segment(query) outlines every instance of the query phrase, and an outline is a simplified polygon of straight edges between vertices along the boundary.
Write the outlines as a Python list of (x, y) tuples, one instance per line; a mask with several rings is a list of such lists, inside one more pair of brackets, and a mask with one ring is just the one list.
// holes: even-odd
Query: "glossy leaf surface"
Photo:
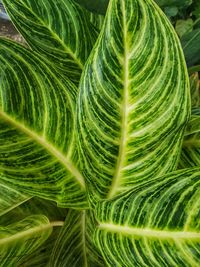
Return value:
[(179, 266), (186, 267), (198, 267), (200, 264), (200, 218), (199, 214), (200, 208), (200, 168), (192, 168), (170, 173), (162, 177), (155, 179), (148, 183), (136, 187), (132, 190), (124, 193), (108, 201), (101, 201), (97, 207), (96, 216), (99, 224), (95, 235), (97, 244), (104, 258), (107, 262), (107, 266), (117, 266), (130, 267), (134, 266), (157, 267)]
[(81, 162), (81, 168), (86, 178), (91, 197), (96, 199), (103, 198), (109, 198), (133, 186), (170, 171), (176, 168), (182, 142), (183, 132), (190, 112), (189, 89), (189, 82), (183, 54), (177, 37), (171, 25), (163, 13), (153, 1), (125, 0), (127, 1), (113, 0), (109, 5), (103, 29), (87, 63), (81, 79), (77, 115), (80, 153), (82, 155)]
[(38, 196), (55, 201), (61, 206), (76, 207), (86, 207), (85, 189), (84, 179), (71, 160), (71, 154), (74, 148), (74, 118), (76, 93), (76, 89), (72, 83), (66, 79), (60, 81), (57, 77), (56, 70), (53, 71), (44, 64), (42, 59), (32, 52), (10, 41), (0, 39), (0, 75), (1, 79), (0, 88), (0, 179), (1, 183), (18, 189), (29, 194)]
[(41, 0), (4, 0), (3, 2), (10, 17), (19, 31), (33, 50), (37, 51), (52, 63), (60, 71), (58, 72), (65, 74), (72, 81), (76, 84), (78, 84), (83, 67), (96, 39), (97, 35), (90, 22), (90, 14), (85, 10), (71, 0)]

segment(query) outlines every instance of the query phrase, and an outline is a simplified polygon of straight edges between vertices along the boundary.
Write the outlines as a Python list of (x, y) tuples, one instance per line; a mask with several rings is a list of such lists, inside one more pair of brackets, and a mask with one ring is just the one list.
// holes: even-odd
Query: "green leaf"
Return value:
[(102, 29), (104, 20), (104, 16), (102, 15), (100, 15), (92, 13), (90, 15), (90, 21), (97, 30), (98, 32)]
[[(45, 267), (43, 266), (47, 267), (49, 263), (50, 258), (57, 239), (62, 229), (63, 228), (57, 227), (56, 226), (49, 238), (35, 251), (31, 254), (25, 257), (21, 262), (21, 263), (20, 267)], [(54, 265), (50, 266), (53, 267)]]
[(8, 40), (0, 39), (0, 75), (1, 79), (0, 88), (0, 182), (28, 194), (42, 197), (47, 199), (56, 201), (59, 206), (67, 207), (82, 208), (87, 206), (86, 201), (84, 179), (73, 163), (71, 156), (74, 149), (74, 129), (76, 89), (72, 83), (66, 78), (62, 80), (57, 78), (59, 75), (56, 70), (49, 69), (44, 63), (42, 59), (33, 52)]
[(109, 1), (110, 0), (95, 0), (97, 1), (91, 0), (73, 0), (84, 7), (89, 10), (96, 13), (101, 14), (102, 14), (102, 15), (106, 13), (107, 8)]
[(152, 1), (136, 0), (129, 0), (125, 1), (113, 0), (109, 5), (104, 25), (97, 42), (87, 62), (81, 79), (77, 113), (77, 118), (80, 156), (81, 154), (80, 167), (87, 181), (87, 187), (90, 193), (91, 203), (102, 198), (109, 198), (144, 181), (151, 180), (152, 176), (159, 176), (175, 169), (179, 158), (184, 130), (190, 112), (189, 81), (182, 50), (176, 34), (172, 26), (160, 9)]
[(200, 29), (198, 28), (182, 36), (181, 41), (184, 53), (186, 60), (188, 66), (192, 66), (195, 64), (200, 63)]
[(54, 223), (50, 224), (48, 220), (45, 216), (41, 215), (34, 215), (30, 216), (23, 220), (14, 224), (9, 225), (6, 227), (0, 226), (0, 261), (2, 267), (16, 266), (20, 266), (20, 262), (23, 258), (25, 256), (29, 254), (35, 250), (43, 243), (47, 240), (52, 231), (52, 226), (58, 224)]
[(134, 266), (163, 267), (173, 266), (190, 267), (196, 267), (200, 266), (200, 219), (199, 215), (200, 205), (200, 168), (192, 168), (174, 172), (136, 187), (132, 190), (124, 193), (108, 201), (103, 201), (98, 204), (96, 211), (96, 217), (99, 224), (97, 228), (95, 236), (96, 242), (108, 266), (122, 266), (130, 267)]
[(191, 119), (188, 124), (187, 127), (185, 136), (181, 153), (179, 164), (179, 168), (187, 168), (196, 166), (200, 166), (200, 107), (192, 109), (192, 115)]
[(175, 6), (183, 8), (190, 6), (192, 4), (192, 0), (155, 0), (155, 1), (158, 5), (162, 7), (169, 6)]
[(97, 33), (89, 21), (90, 17), (89, 13), (71, 0), (42, 0), (44, 1), (36, 0), (4, 0), (3, 2), (12, 21), (33, 50), (37, 51), (52, 63), (59, 71), (65, 75), (76, 84), (78, 84), (82, 70), (95, 41), (96, 41)]
[(87, 211), (81, 211), (69, 210), (63, 227), (52, 251), (49, 266), (62, 267), (62, 266), (85, 267), (93, 266), (98, 267), (104, 267), (105, 264), (95, 248), (95, 244), (92, 239), (95, 228), (95, 222), (91, 212)]
[(30, 197), (26, 195), (21, 193), (14, 189), (6, 185), (0, 184), (0, 216), (1, 216), (20, 205), (24, 202), (30, 199)]
[(200, 107), (200, 82), (198, 72), (197, 72), (192, 75), (191, 75), (190, 79), (190, 83), (191, 99), (191, 103), (192, 107)]
[(190, 19), (184, 20), (177, 20), (176, 23), (175, 29), (178, 35), (181, 37), (185, 34), (192, 31), (193, 29), (193, 21), (190, 17)]

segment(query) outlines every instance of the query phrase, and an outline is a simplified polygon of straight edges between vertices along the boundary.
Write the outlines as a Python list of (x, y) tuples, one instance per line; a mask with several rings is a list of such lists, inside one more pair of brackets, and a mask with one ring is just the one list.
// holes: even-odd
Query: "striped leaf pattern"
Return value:
[(200, 107), (197, 107), (192, 109), (192, 116), (187, 126), (186, 132), (180, 157), (179, 166), (178, 166), (180, 169), (192, 167), (196, 166), (200, 166)]
[(20, 205), (24, 202), (30, 199), (31, 198), (26, 195), (21, 193), (14, 189), (2, 184), (0, 184), (0, 216), (1, 216)]
[(109, 198), (137, 184), (166, 173), (176, 168), (182, 142), (184, 128), (190, 112), (189, 89), (189, 80), (182, 51), (177, 37), (170, 23), (162, 12), (153, 1), (149, 0), (112, 0), (109, 5), (103, 29), (84, 69), (80, 84), (80, 92), (77, 107), (77, 120), (79, 140), (79, 148), (81, 156), (81, 169), (86, 179), (92, 203), (101, 198)]
[(84, 267), (88, 266), (87, 259), (85, 241), (85, 211), (81, 211), (83, 212), (73, 210), (69, 210), (69, 211), (66, 217), (64, 226), (57, 240), (51, 255), (50, 266), (55, 267), (71, 266), (74, 267)]
[(110, 200), (100, 202), (97, 207), (96, 212), (96, 216), (99, 223), (95, 235), (96, 242), (109, 267), (117, 266), (130, 267), (134, 266), (143, 267), (196, 267), (200, 266), (200, 167), (173, 172), (162, 177), (154, 179), (150, 182), (136, 187), (132, 190), (124, 193)]
[(200, 82), (198, 72), (197, 72), (192, 75), (191, 75), (190, 79), (190, 83), (191, 97), (191, 103), (192, 107), (199, 107), (200, 105)]
[(67, 79), (59, 80), (56, 70), (51, 70), (43, 63), (43, 59), (39, 57), (33, 52), (8, 40), (0, 39), (0, 75), (1, 79), (0, 88), (0, 179), (1, 183), (18, 189), (29, 194), (56, 201), (58, 205), (68, 207), (83, 208), (87, 206), (85, 194), (85, 188), (84, 179), (71, 160), (71, 155), (74, 148), (74, 129), (76, 90), (75, 86)]
[(83, 67), (97, 37), (97, 33), (90, 22), (90, 13), (71, 0), (4, 0), (3, 2), (9, 15), (16, 27), (33, 50), (37, 51), (52, 63), (58, 70), (69, 78), (76, 84), (78, 84)]
[(65, 220), (65, 223), (56, 242), (51, 254), (51, 258), (49, 262), (49, 266), (54, 267), (61, 267), (65, 266), (78, 267), (87, 267), (91, 266), (100, 267), (105, 267), (105, 263), (101, 257), (98, 250), (95, 246), (93, 236), (95, 229), (95, 219), (93, 213), (89, 211), (81, 211), (69, 210)]
[(46, 216), (40, 215), (32, 215), (21, 221), (14, 224), (9, 225), (6, 227), (0, 226), (0, 259), (1, 267), (7, 267), (20, 266), (20, 261), (26, 256), (35, 250), (43, 243), (44, 243), (51, 233), (53, 224), (50, 224)]

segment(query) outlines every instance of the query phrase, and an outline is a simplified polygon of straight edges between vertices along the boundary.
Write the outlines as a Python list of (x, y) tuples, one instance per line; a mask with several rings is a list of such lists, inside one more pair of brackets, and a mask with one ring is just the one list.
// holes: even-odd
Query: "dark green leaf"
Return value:
[(196, 29), (182, 36), (181, 41), (184, 53), (186, 60), (188, 66), (192, 66), (195, 64), (200, 63), (200, 29)]

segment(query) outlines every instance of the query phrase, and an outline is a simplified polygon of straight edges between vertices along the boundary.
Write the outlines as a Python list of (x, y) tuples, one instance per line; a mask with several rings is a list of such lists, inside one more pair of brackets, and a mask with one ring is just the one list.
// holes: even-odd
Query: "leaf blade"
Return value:
[(45, 1), (47, 0), (40, 1), (36, 0), (32, 1), (28, 0), (24, 1), (17, 1), (3, 0), (4, 4), (9, 15), (16, 27), (25, 39), (31, 48), (41, 54), (57, 68), (59, 72), (65, 75), (78, 86), (81, 73), (85, 62), (96, 39), (97, 35), (96, 31), (93, 28), (89, 21), (89, 13), (71, 0), (66, 1), (64, 0), (60, 0), (55, 3), (55, 1)]
[[(103, 29), (86, 65), (81, 80), (79, 98), (77, 106), (77, 116), (79, 147), (82, 160), (81, 168), (86, 178), (87, 185), (91, 193), (91, 202), (103, 198), (109, 198), (138, 183), (143, 182), (144, 177), (149, 180), (153, 174), (160, 175), (176, 168), (185, 125), (188, 119), (190, 107), (189, 98), (189, 81), (183, 54), (180, 44), (172, 26), (158, 7), (151, 1), (118, 1), (112, 0), (109, 5)], [(159, 151), (163, 151), (158, 158)]]
[(199, 251), (200, 229), (199, 211), (200, 185), (199, 180), (200, 170), (198, 167), (170, 173), (162, 177), (154, 179), (150, 182), (136, 187), (132, 190), (126, 192), (110, 200), (100, 202), (97, 207), (96, 214), (96, 218), (99, 224), (96, 231), (95, 238), (103, 256), (109, 266), (118, 265), (131, 266), (134, 264), (137, 266), (168, 266), (174, 264), (184, 266), (198, 266), (199, 262), (198, 255)]
[[(8, 40), (1, 39), (0, 44), (1, 56), (0, 60), (1, 76), (2, 78), (0, 94), (1, 118), (0, 116), (1, 128), (1, 163), (0, 168), (1, 182), (15, 188), (20, 186), (19, 190), (55, 201), (60, 205), (68, 206), (80, 205), (85, 207), (86, 201), (84, 185), (84, 181), (71, 159), (72, 152), (74, 149), (74, 119), (76, 92), (75, 86), (68, 79), (57, 79), (55, 69), (54, 72), (46, 66), (41, 57), (29, 50)], [(16, 160), (16, 155), (20, 156)], [(73, 199), (77, 199), (77, 204)]]

